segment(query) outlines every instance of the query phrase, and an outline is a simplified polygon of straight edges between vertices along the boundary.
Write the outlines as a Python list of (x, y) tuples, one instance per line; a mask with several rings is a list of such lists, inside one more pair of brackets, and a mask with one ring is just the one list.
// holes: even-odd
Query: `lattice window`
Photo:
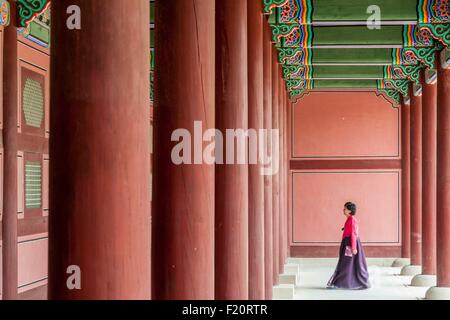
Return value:
[(27, 161), (25, 165), (25, 207), (28, 209), (37, 209), (41, 208), (42, 204), (42, 166), (40, 162)]
[(33, 77), (24, 76), (23, 82), (24, 81), (22, 98), (23, 108), (25, 119), (25, 123), (29, 126), (37, 128), (41, 128), (44, 116), (44, 93), (43, 82)]

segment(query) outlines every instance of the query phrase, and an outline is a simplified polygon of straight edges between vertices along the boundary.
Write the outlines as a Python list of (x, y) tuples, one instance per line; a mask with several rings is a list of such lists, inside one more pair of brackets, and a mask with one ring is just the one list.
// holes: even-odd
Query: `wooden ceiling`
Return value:
[(450, 44), (450, 0), (261, 0), (264, 4), (264, 9), (272, 29), (273, 43), (277, 48), (280, 62), (283, 66), (283, 73), (288, 91), (293, 99), (300, 97), (309, 90), (325, 88), (330, 89), (374, 89), (388, 97), (394, 104), (398, 104), (402, 95), (408, 96), (408, 86), (410, 82), (418, 83), (422, 68), (435, 69), (435, 52)]

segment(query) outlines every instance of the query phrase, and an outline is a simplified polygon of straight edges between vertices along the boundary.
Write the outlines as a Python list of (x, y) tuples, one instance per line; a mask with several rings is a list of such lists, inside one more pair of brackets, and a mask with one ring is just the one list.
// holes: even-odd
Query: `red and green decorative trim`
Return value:
[(284, 65), (283, 68), (283, 76), (285, 80), (289, 80), (308, 79), (312, 79), (313, 77), (313, 68), (312, 66), (304, 65)]
[(420, 24), (418, 27), (421, 33), (426, 33), (430, 34), (430, 36), (438, 41), (443, 45), (448, 46), (450, 46), (450, 24)]
[(312, 20), (312, 16), (313, 10), (312, 0), (289, 0), (283, 5), (277, 8), (277, 21), (282, 24), (311, 24)]
[(289, 2), (289, 0), (264, 0), (264, 10), (267, 14), (271, 14), (273, 13), (273, 9), (278, 8), (283, 6)]
[(401, 94), (396, 90), (380, 89), (379, 87), (378, 92), (378, 94), (383, 96), (389, 100), (392, 103), (393, 107), (397, 107), (400, 105), (401, 101)]
[(415, 48), (411, 47), (409, 48), (393, 49), (393, 65), (417, 65), (420, 63), (430, 68), (431, 69), (435, 69), (435, 55), (436, 51), (441, 50), (443, 46), (432, 46), (434, 47), (422, 48)]
[(313, 80), (301, 79), (303, 80), (290, 80), (286, 81), (286, 85), (291, 97), (292, 98), (300, 96), (308, 90), (311, 90), (314, 86)]
[(450, 21), (450, 0), (418, 0), (418, 11), (419, 23), (446, 23)]
[(0, 26), (1, 26), (5, 27), (9, 25), (10, 21), (10, 6), (8, 1), (4, 0), (0, 0)]
[(430, 47), (434, 45), (434, 38), (431, 33), (428, 29), (419, 27), (418, 25), (405, 25), (403, 29), (403, 37), (404, 47)]
[(420, 83), (420, 72), (422, 68), (420, 65), (414, 66), (410, 66), (397, 65), (393, 66), (385, 66), (384, 69), (384, 79), (391, 80), (397, 80), (408, 79), (418, 84)]
[(311, 47), (312, 43), (313, 34), (312, 29), (310, 25), (286, 24), (272, 24), (272, 28), (273, 40), (277, 45), (279, 47), (288, 47), (292, 48), (297, 47), (302, 47), (306, 48)]
[(17, 29), (19, 35), (45, 48), (49, 48), (51, 39), (50, 30), (51, 18), (50, 9), (50, 5), (41, 13), (30, 23), (26, 27), (22, 27)]
[(29, 26), (31, 22), (37, 18), (41, 14), (49, 8), (50, 4), (50, 0), (16, 0), (17, 5), (18, 23), (18, 27), (22, 27), (24, 28)]
[(408, 95), (409, 85), (409, 80), (378, 80), (377, 82), (377, 86), (378, 90), (386, 90), (384, 91), (396, 90), (402, 94), (406, 96)]
[(311, 65), (312, 63), (312, 57), (311, 50), (307, 48), (280, 48), (278, 49), (279, 57), (279, 63), (287, 65)]

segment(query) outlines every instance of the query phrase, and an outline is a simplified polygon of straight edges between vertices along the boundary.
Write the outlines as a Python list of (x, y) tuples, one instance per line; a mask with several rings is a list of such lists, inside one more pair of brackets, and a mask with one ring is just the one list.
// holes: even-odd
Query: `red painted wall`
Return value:
[(342, 228), (346, 219), (342, 212), (343, 204), (349, 201), (357, 203), (358, 207), (357, 219), (360, 225), (361, 238), (365, 243), (386, 244), (398, 244), (400, 240), (399, 236), (400, 229), (398, 213), (399, 205), (399, 187), (400, 171), (354, 171), (345, 170), (339, 171), (294, 172), (293, 177), (293, 191), (295, 196), (293, 200), (295, 216), (293, 228), (293, 242), (306, 244), (339, 243)]
[[(19, 299), (26, 299), (30, 292), (38, 292), (29, 298), (38, 299), (46, 299), (46, 291), (48, 268), (48, 217), (49, 213), (48, 198), (48, 182), (49, 140), (50, 134), (49, 130), (50, 56), (49, 49), (40, 46), (20, 36), (18, 41), (19, 95), (17, 111), (19, 115), (18, 132), (18, 149), (24, 165), (27, 161), (40, 162), (42, 170), (41, 192), (41, 207), (37, 209), (27, 209), (24, 202), (25, 189), (24, 182), (25, 170), (24, 166), (19, 166), (20, 187), (18, 191), (21, 196), (19, 208), (23, 209), (18, 215), (18, 259), (17, 263), (18, 273), (18, 289)], [(23, 108), (22, 93), (25, 76), (31, 76), (43, 79), (44, 115), (40, 128), (35, 128), (27, 125)]]
[(392, 108), (387, 101), (373, 93), (361, 92), (344, 92), (340, 93), (322, 92), (316, 92), (304, 97), (293, 109), (293, 158), (398, 158), (400, 154), (400, 129), (399, 125), (400, 113)]
[[(49, 95), (50, 59), (49, 50), (19, 36), (18, 44), (18, 58), (17, 65), (19, 72), (18, 86), (19, 90), (17, 110), (18, 114), (17, 132), (18, 140), (18, 171), (19, 187), (16, 191), (3, 185), (3, 148), (2, 139), (0, 139), (0, 194), (3, 195), (2, 188), (6, 188), (9, 192), (18, 192), (18, 210), (17, 214), (18, 220), (17, 240), (18, 258), (13, 263), (17, 266), (18, 274), (18, 286), (17, 290), (19, 299), (46, 299), (48, 247), (48, 230), (47, 221), (49, 212), (48, 203), (48, 166), (49, 120)], [(42, 79), (42, 83), (44, 102), (44, 115), (39, 129), (27, 124), (23, 108), (22, 93), (25, 77), (33, 77), (33, 79)], [(42, 166), (41, 197), (41, 208), (27, 209), (25, 205), (25, 161), (39, 162)], [(0, 29), (0, 76), (3, 76), (3, 29)], [(0, 133), (3, 137), (2, 128), (3, 103), (2, 88), (0, 84)], [(1, 265), (3, 247), (0, 240), (0, 299), (2, 298)], [(1, 217), (3, 206), (1, 195), (0, 197), (0, 237), (1, 235)]]
[(382, 97), (373, 92), (312, 92), (294, 104), (291, 114), (292, 139), (291, 162), (291, 243), (293, 256), (337, 256), (342, 233), (341, 229), (345, 221), (342, 211), (345, 202), (352, 201), (358, 205), (357, 217), (360, 223), (360, 235), (369, 256), (395, 256), (399, 254), (401, 242), (401, 199), (400, 195), (401, 179), (400, 110), (395, 108)]

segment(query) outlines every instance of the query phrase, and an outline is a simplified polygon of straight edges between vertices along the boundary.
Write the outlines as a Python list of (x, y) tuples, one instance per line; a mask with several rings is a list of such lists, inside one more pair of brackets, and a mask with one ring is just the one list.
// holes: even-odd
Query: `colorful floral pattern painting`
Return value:
[(4, 0), (0, 0), (0, 26), (2, 26), (4, 27), (9, 25), (10, 21), (10, 6), (8, 1)]

